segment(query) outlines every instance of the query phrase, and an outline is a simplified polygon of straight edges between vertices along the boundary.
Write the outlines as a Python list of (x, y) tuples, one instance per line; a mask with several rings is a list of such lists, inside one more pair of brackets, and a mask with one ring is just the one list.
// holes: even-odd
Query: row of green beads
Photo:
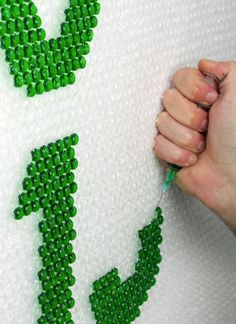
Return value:
[[(29, 6), (23, 4), (18, 7), (15, 5), (8, 8), (2, 8), (2, 13), (3, 19), (7, 20), (11, 18), (15, 19), (15, 24), (11, 19), (5, 23), (0, 23), (1, 47), (7, 49), (6, 56), (6, 60), (12, 62), (11, 71), (15, 76), (15, 86), (20, 87), (27, 85), (28, 96), (32, 97), (37, 94), (41, 94), (46, 91), (47, 92), (60, 87), (64, 87), (75, 82), (75, 76), (72, 70), (76, 70), (85, 67), (86, 61), (83, 56), (89, 53), (89, 46), (85, 43), (93, 39), (93, 33), (91, 29), (97, 26), (97, 19), (94, 15), (99, 14), (100, 8), (100, 4), (96, 1), (83, 1), (76, 4), (71, 2), (71, 7), (65, 11), (67, 21), (61, 25), (61, 29), (62, 35), (70, 35), (65, 38), (59, 37), (59, 46), (55, 45), (58, 40), (51, 40), (49, 47), (49, 42), (44, 41), (47, 33), (41, 28), (41, 21), (40, 17), (36, 16), (37, 8), (32, 4)], [(77, 44), (81, 43), (86, 45), (83, 52), (73, 54), (73, 49), (64, 57), (58, 58), (59, 52), (54, 59), (47, 56), (47, 61), (41, 59), (38, 63), (39, 58), (37, 59), (31, 56), (35, 53), (31, 47), (27, 47), (26, 56), (34, 59), (35, 67), (30, 64), (26, 60), (22, 60), (24, 56), (23, 50), (18, 44), (26, 45), (30, 42), (34, 43), (38, 41), (43, 42), (42, 51), (48, 53), (50, 46), (52, 51), (56, 48), (64, 48), (73, 44), (73, 40)], [(54, 66), (50, 69), (45, 67), (65, 59), (68, 60), (63, 68), (63, 63), (59, 66)], [(40, 45), (36, 43), (36, 54), (41, 53), (40, 49)], [(76, 31), (81, 31), (85, 28), (88, 31), (75, 35)], [(33, 73), (26, 72), (30, 66), (35, 72)], [(20, 13), (24, 16), (24, 21), (19, 18)], [(14, 50), (10, 48), (11, 45), (18, 48)], [(78, 20), (73, 22), (72, 16)], [(28, 18), (28, 13), (34, 16)], [(14, 33), (19, 30), (19, 35)], [(5, 35), (8, 31), (10, 36)], [(76, 55), (80, 58), (75, 60)], [(82, 6), (82, 9), (75, 6)], [(41, 68), (41, 70), (36, 70), (36, 68)], [(29, 30), (25, 33), (23, 30)], [(36, 30), (32, 30), (35, 26)], [(20, 62), (14, 60), (20, 60)], [(89, 18), (84, 17), (89, 16)]]
[[(67, 137), (54, 143), (50, 143), (47, 147), (43, 145), (39, 150), (35, 149), (32, 153), (33, 162), (27, 168), (27, 172), (30, 177), (25, 178), (23, 182), (23, 187), (26, 191), (19, 196), (19, 203), (23, 205), (23, 207), (18, 207), (15, 211), (15, 215), (16, 219), (21, 219), (24, 215), (27, 216), (34, 212), (38, 211), (40, 207), (45, 209), (52, 201), (56, 202), (56, 199), (62, 199), (63, 195), (67, 197), (67, 201), (63, 202), (62, 200), (57, 209), (54, 208), (54, 212), (59, 213), (59, 210), (65, 211), (69, 205), (69, 213), (71, 217), (75, 216), (77, 210), (72, 206), (73, 202), (73, 199), (69, 198), (70, 194), (77, 192), (77, 185), (74, 181), (74, 177), (73, 173), (70, 173), (71, 169), (76, 169), (78, 165), (78, 161), (74, 157), (75, 153), (73, 148), (71, 146), (76, 145), (79, 140), (78, 134), (74, 134), (69, 137)], [(67, 169), (63, 168), (63, 164), (66, 164), (67, 158), (72, 159), (69, 163)], [(52, 180), (58, 177), (58, 181)], [(65, 171), (65, 175), (62, 179), (62, 176)], [(51, 184), (49, 179), (53, 181)], [(66, 176), (69, 172), (69, 177)], [(32, 190), (33, 187), (36, 190)], [(53, 211), (49, 214), (51, 215)]]
[(90, 297), (90, 299), (97, 323), (114, 323), (114, 321), (118, 323), (130, 323), (141, 314), (139, 308), (148, 298), (147, 291), (156, 284), (155, 276), (159, 271), (158, 265), (161, 261), (160, 249), (157, 247), (162, 241), (160, 226), (163, 222), (162, 210), (158, 207), (155, 212), (155, 217), (150, 225), (146, 226), (143, 230), (139, 231), (139, 236), (141, 240), (143, 248), (139, 252), (139, 260), (135, 265), (136, 272), (121, 285), (117, 269), (113, 269), (110, 273), (96, 281), (93, 286), (95, 292)]

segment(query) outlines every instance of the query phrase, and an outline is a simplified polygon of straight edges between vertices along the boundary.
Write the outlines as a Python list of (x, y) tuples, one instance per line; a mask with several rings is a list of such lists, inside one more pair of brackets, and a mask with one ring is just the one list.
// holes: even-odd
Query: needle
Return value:
[(162, 188), (162, 193), (158, 202), (158, 205), (156, 206), (160, 206), (162, 199), (167, 191), (170, 187), (172, 183), (176, 176), (177, 172), (181, 170), (181, 167), (177, 166), (173, 164), (169, 164), (169, 165), (166, 177), (164, 183), (164, 184)]

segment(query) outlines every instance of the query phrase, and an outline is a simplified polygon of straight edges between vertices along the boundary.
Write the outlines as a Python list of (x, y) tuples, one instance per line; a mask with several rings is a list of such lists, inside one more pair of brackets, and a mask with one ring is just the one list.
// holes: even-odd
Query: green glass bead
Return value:
[(35, 16), (36, 15), (38, 10), (37, 9), (37, 8), (34, 3), (30, 3), (29, 7), (29, 11), (32, 16)]
[(29, 66), (28, 67), (28, 63), (27, 60), (24, 59), (20, 60), (19, 64), (20, 68), (20, 69), (23, 73), (27, 71)]
[(72, 46), (73, 42), (73, 37), (74, 36), (70, 35), (65, 38), (66, 44), (67, 48), (68, 47)]
[(36, 88), (35, 86), (37, 94), (42, 94), (44, 91), (44, 84), (41, 82), (37, 82), (36, 84)]
[(47, 279), (47, 271), (45, 269), (41, 269), (38, 273), (38, 277), (40, 281), (45, 281), (43, 280)]
[(24, 214), (25, 216), (29, 216), (32, 212), (32, 208), (30, 204), (26, 204), (26, 206), (25, 204), (23, 208)]
[(96, 17), (94, 16), (90, 18), (91, 26), (91, 28), (95, 28), (98, 24), (98, 21)]
[(60, 78), (56, 77), (54, 78), (53, 79), (53, 87), (54, 89), (58, 89), (60, 86)]
[(71, 274), (68, 278), (68, 282), (69, 286), (73, 286), (75, 284), (76, 280), (74, 276), (72, 275)]
[(15, 48), (15, 54), (18, 60), (21, 60), (24, 56), (24, 52), (22, 47), (18, 46)]
[(10, 62), (14, 61), (15, 57), (15, 53), (14, 50), (9, 48), (9, 49), (6, 50), (6, 60)]
[(40, 17), (38, 16), (34, 16), (33, 19), (34, 27), (37, 28), (41, 27), (42, 23), (42, 21)]
[(20, 7), (20, 16), (22, 17), (26, 17), (29, 13), (29, 6), (25, 4), (21, 4)]
[(29, 164), (27, 168), (27, 172), (29, 176), (33, 176), (37, 173), (37, 169), (35, 165), (36, 164), (30, 163), (32, 164)]
[(20, 39), (19, 35), (15, 34), (11, 36), (11, 46), (16, 47), (20, 44)]
[(61, 31), (62, 35), (68, 35), (70, 32), (70, 27), (68, 23), (66, 22), (64, 23), (62, 23), (61, 27)]
[(74, 158), (74, 159), (71, 160), (71, 166), (72, 170), (75, 170), (78, 166), (78, 160)]
[(46, 90), (47, 91), (51, 91), (53, 89), (53, 85), (52, 80), (46, 80), (44, 86)]
[(73, 229), (69, 232), (69, 236), (70, 240), (74, 240), (75, 239), (77, 235), (75, 230)]
[(37, 37), (39, 41), (43, 41), (46, 37), (46, 33), (44, 29), (41, 28), (37, 30)]
[(38, 35), (36, 31), (35, 30), (31, 30), (28, 32), (29, 42), (31, 43), (35, 43), (38, 39)]
[(30, 85), (29, 85), (27, 89), (27, 95), (28, 97), (32, 97), (36, 95), (36, 90), (34, 86)]
[(1, 45), (2, 49), (8, 49), (10, 47), (11, 43), (11, 38), (8, 36), (4, 36), (2, 37), (1, 38)]
[(76, 77), (75, 79), (75, 74), (71, 72), (70, 74), (69, 72), (68, 79), (68, 83), (71, 85), (75, 83)]
[(42, 312), (46, 314), (50, 312), (51, 308), (51, 307), (49, 303), (46, 303), (42, 305)]
[(16, 31), (18, 32), (22, 32), (24, 29), (24, 23), (22, 19), (18, 18), (19, 19), (16, 19), (15, 23)]
[(70, 217), (72, 217), (76, 216), (77, 212), (77, 209), (75, 207), (71, 207), (69, 210)]
[(73, 308), (75, 305), (75, 301), (72, 297), (67, 301), (67, 305), (69, 309)]
[(71, 8), (69, 8), (65, 10), (66, 19), (67, 21), (72, 20), (73, 20), (74, 16), (73, 11)]
[(40, 306), (41, 305), (42, 305), (46, 303), (47, 301), (47, 297), (45, 293), (40, 294), (38, 297)]
[(74, 263), (76, 259), (76, 255), (73, 253), (72, 252), (69, 256), (69, 262), (70, 264)]
[(72, 144), (73, 146), (77, 145), (79, 141), (79, 138), (77, 134), (73, 134), (72, 136), (71, 134), (71, 138)]
[(6, 25), (7, 29), (7, 31), (9, 34), (13, 34), (15, 31), (15, 26), (14, 22), (10, 20), (11, 21), (8, 21)]
[(9, 20), (11, 17), (11, 13), (9, 8), (2, 8), (1, 10), (2, 16), (2, 20)]
[[(20, 44), (25, 45), (27, 45), (29, 41), (29, 36), (27, 32), (22, 31), (19, 35), (20, 43)], [(23, 49), (22, 51), (22, 57), (20, 58), (23, 58), (24, 54)]]
[(11, 71), (11, 74), (15, 75), (18, 74), (20, 69), (19, 70), (19, 66), (18, 63), (14, 62), (13, 61), (10, 67)]
[(25, 29), (29, 30), (33, 28), (34, 27), (34, 23), (32, 18), (28, 16), (29, 17), (25, 17), (24, 21)]
[(33, 160), (37, 162), (41, 159), (41, 153), (39, 149), (36, 149), (31, 152)]
[(14, 212), (16, 221), (17, 220), (21, 220), (23, 218), (24, 214), (24, 212), (22, 208), (18, 207)]
[(41, 233), (46, 233), (48, 229), (48, 227), (47, 222), (43, 221), (39, 223), (39, 229)]

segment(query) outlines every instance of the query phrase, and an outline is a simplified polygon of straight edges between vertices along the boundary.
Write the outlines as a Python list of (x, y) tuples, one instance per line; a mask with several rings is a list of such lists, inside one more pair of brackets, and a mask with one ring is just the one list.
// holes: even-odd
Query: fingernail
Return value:
[(212, 103), (214, 103), (218, 97), (218, 93), (216, 91), (212, 91), (208, 93), (206, 97), (207, 102)]
[(190, 166), (196, 162), (197, 161), (197, 157), (195, 155), (191, 155), (189, 158), (186, 166)]
[(198, 151), (203, 151), (203, 150), (205, 146), (205, 141), (201, 141), (197, 146)]
[(206, 118), (201, 124), (200, 126), (202, 131), (206, 131), (208, 125), (208, 121)]

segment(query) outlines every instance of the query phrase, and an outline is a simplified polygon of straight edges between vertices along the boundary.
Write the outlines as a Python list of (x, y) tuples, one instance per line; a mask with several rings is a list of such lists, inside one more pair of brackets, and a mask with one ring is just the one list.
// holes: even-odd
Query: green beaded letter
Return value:
[(43, 219), (39, 224), (39, 230), (42, 235), (43, 243), (39, 248), (39, 254), (42, 260), (42, 269), (38, 272), (38, 277), (42, 285), (42, 292), (38, 297), (42, 311), (42, 315), (37, 322), (43, 324), (58, 323), (73, 323), (71, 316), (70, 309), (74, 307), (75, 302), (70, 289), (75, 283), (75, 278), (72, 272), (71, 264), (75, 262), (76, 257), (73, 251), (73, 247), (71, 243), (76, 237), (76, 232), (73, 227), (73, 223), (72, 219), (77, 213), (72, 195), (78, 190), (73, 171), (77, 168), (78, 164), (73, 146), (77, 145), (79, 140), (78, 135), (74, 134), (63, 139), (37, 149), (32, 151), (32, 162), (28, 165), (27, 170), (28, 175), (23, 182), (23, 191), (19, 196), (19, 205), (15, 211), (15, 218), (18, 220), (42, 209), (43, 213)]
[(6, 56), (6, 60), (10, 65), (10, 72), (14, 77), (15, 87), (27, 86), (27, 90), (28, 96), (32, 97), (37, 94), (41, 94), (60, 87), (64, 87), (75, 82), (75, 75), (74, 71), (85, 68), (86, 64), (85, 56), (90, 52), (89, 42), (93, 40), (93, 29), (98, 25), (97, 16), (100, 11), (100, 4), (95, 0), (69, 0), (69, 6), (65, 11), (65, 21), (61, 25), (61, 36), (56, 39), (46, 40), (46, 33), (42, 26), (42, 20), (37, 14), (37, 6), (31, 1), (18, 1), (20, 0), (4, 1), (0, 1), (0, 5), (2, 20), (0, 23), (0, 29), (1, 47), (5, 50)]
[(135, 265), (135, 273), (122, 283), (118, 274), (118, 270), (115, 268), (98, 280), (94, 281), (93, 288), (94, 292), (90, 297), (91, 308), (95, 315), (96, 320), (98, 324), (109, 324), (113, 323), (122, 324), (126, 324), (130, 323), (140, 316), (140, 312), (139, 308), (143, 303), (147, 301), (148, 297), (147, 291), (157, 283), (155, 277), (159, 272), (159, 264), (162, 259), (159, 247), (162, 241), (161, 230), (160, 226), (163, 222), (162, 209), (156, 208), (155, 216), (151, 223), (139, 231), (139, 238), (141, 242), (141, 248), (138, 252), (139, 258)]

